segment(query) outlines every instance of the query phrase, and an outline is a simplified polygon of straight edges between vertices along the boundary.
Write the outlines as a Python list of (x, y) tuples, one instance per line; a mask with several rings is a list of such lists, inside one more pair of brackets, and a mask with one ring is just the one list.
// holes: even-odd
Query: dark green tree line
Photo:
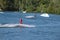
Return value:
[[(60, 14), (60, 0), (0, 0), (0, 10), (1, 8), (3, 12), (4, 11), (8, 8), (8, 10), (23, 11), (32, 12), (42, 12), (53, 13)], [(9, 8), (10, 8), (10, 9), (9, 10)]]

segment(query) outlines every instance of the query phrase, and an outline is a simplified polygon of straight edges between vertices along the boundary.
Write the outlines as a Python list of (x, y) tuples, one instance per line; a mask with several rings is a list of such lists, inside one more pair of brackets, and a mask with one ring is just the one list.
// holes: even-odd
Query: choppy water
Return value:
[(34, 13), (29, 13), (31, 14), (26, 13), (28, 14), (23, 14), (19, 12), (5, 12), (1, 14), (0, 12), (0, 24), (3, 24), (8, 23), (6, 24), (11, 23), (19, 23), (19, 19), (22, 18), (23, 19), (23, 23), (28, 24), (32, 24), (37, 26), (34, 28), (18, 28), (20, 27), (14, 28), (0, 28), (0, 40), (60, 40), (60, 15), (56, 15), (48, 14), (51, 16), (49, 18), (41, 17), (39, 13), (36, 13), (36, 18), (34, 19), (26, 19), (25, 16), (30, 15), (34, 15)]

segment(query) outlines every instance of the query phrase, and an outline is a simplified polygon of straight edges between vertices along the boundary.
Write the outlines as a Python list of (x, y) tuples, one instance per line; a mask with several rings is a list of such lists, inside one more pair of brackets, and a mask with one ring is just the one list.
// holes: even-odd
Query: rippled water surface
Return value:
[(19, 23), (20, 18), (24, 19), (23, 20), (23, 23), (26, 24), (31, 24), (37, 26), (33, 28), (22, 28), (18, 27), (14, 28), (0, 28), (0, 40), (60, 40), (60, 15), (56, 15), (48, 14), (51, 16), (49, 18), (41, 17), (39, 13), (36, 13), (36, 16), (34, 19), (28, 19), (24, 17), (30, 15), (34, 16), (35, 14), (33, 13), (28, 13), (24, 14), (19, 12), (3, 12), (5, 13), (0, 13), (0, 24), (10, 24), (8, 23), (12, 24)]

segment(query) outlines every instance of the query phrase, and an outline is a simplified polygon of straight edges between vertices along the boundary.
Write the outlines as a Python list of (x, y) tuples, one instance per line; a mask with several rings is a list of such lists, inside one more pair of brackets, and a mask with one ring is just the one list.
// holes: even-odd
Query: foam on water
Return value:
[(2, 14), (5, 12), (0, 12)]
[(50, 16), (46, 13), (41, 14), (40, 16), (44, 17), (48, 17)]
[(0, 24), (0, 27), (35, 27), (35, 25), (31, 25), (23, 24)]
[(24, 18), (35, 18), (35, 16), (27, 16)]
[(23, 13), (26, 13), (26, 11), (23, 11)]

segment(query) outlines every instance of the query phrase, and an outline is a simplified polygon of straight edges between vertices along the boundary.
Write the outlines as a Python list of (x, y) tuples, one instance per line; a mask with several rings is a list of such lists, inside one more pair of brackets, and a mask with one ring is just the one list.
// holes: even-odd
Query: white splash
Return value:
[(26, 11), (23, 11), (23, 13), (26, 13)]
[(45, 17), (49, 17), (49, 14), (45, 13), (44, 13), (39, 16)]
[(35, 16), (27, 16), (24, 18), (35, 18)]
[(5, 12), (0, 12), (1, 14)]
[(35, 25), (31, 25), (25, 24), (0, 24), (0, 27), (35, 27)]

